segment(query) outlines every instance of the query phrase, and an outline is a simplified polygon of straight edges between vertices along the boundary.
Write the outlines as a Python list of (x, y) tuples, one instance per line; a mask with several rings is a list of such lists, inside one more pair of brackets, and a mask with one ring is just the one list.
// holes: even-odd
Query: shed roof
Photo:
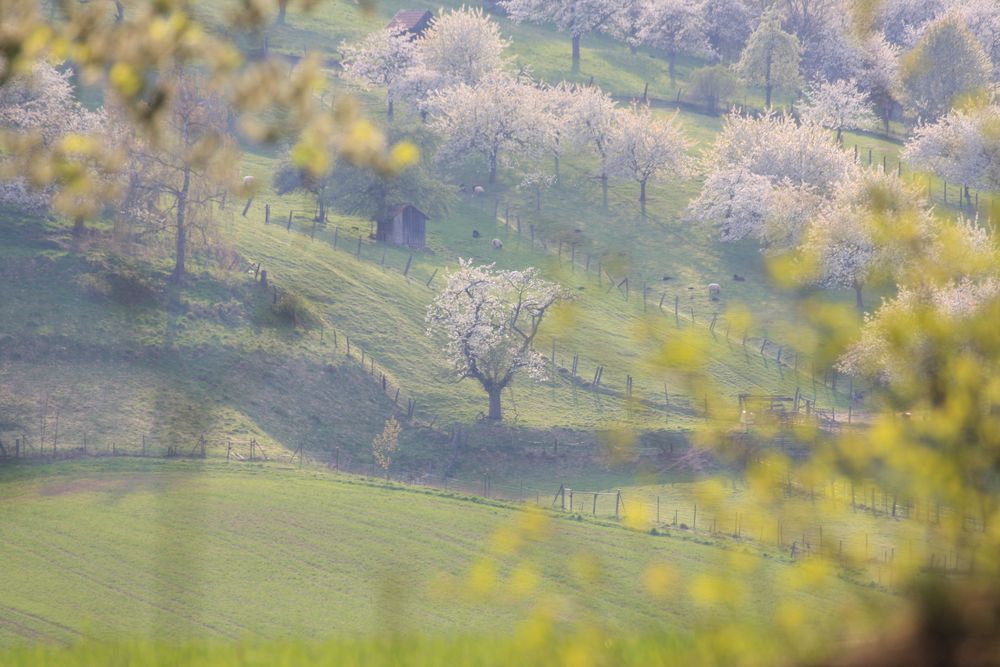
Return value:
[(409, 208), (411, 208), (425, 220), (429, 220), (430, 218), (411, 203), (401, 203), (390, 208), (387, 216), (390, 220), (395, 218)]
[(420, 10), (404, 9), (398, 11), (388, 24), (386, 29), (397, 30), (414, 33), (422, 33), (434, 16), (429, 10)]

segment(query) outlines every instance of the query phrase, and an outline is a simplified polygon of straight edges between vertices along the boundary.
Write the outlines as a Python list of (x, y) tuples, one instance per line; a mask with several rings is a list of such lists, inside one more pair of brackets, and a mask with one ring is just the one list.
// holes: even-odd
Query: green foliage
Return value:
[(301, 327), (308, 329), (322, 325), (322, 317), (314, 306), (306, 297), (291, 289), (280, 289), (277, 298), (273, 303), (271, 310), (278, 319), (285, 324), (296, 328)]
[(698, 68), (692, 72), (690, 83), (691, 94), (697, 99), (704, 101), (708, 113), (712, 115), (716, 114), (718, 110), (718, 103), (737, 94), (740, 88), (740, 83), (729, 67), (721, 64)]
[(801, 57), (801, 46), (797, 37), (784, 31), (781, 26), (781, 16), (778, 9), (776, 5), (764, 13), (757, 28), (751, 35), (735, 69), (747, 85), (765, 87), (765, 106), (770, 109), (773, 89), (777, 87), (782, 88), (793, 89), (801, 83), (800, 63)]
[(899, 82), (904, 102), (911, 111), (926, 121), (934, 121), (949, 111), (956, 102), (960, 102), (962, 97), (981, 91), (990, 79), (991, 64), (981, 45), (956, 16), (949, 16), (938, 20), (928, 27), (912, 50), (902, 56), (900, 65)]

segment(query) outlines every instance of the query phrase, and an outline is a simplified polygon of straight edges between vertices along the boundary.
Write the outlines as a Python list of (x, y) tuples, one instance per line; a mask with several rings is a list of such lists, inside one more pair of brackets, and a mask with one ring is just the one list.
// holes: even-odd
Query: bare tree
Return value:
[(227, 191), (234, 186), (237, 151), (232, 140), (226, 135), (227, 109), (220, 99), (209, 90), (207, 82), (195, 74), (179, 73), (174, 75), (169, 89), (173, 97), (169, 114), (164, 117), (155, 137), (148, 139), (133, 137), (130, 147), (129, 181), (124, 209), (133, 211), (156, 231), (172, 229), (174, 233), (174, 266), (170, 279), (173, 283), (183, 282), (192, 232), (197, 231), (207, 242), (209, 226)]

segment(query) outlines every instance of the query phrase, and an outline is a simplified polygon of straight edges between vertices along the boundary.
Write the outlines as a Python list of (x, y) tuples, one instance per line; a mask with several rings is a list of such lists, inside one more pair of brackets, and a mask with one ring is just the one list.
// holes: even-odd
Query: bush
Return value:
[(699, 68), (692, 73), (690, 86), (692, 95), (697, 99), (704, 102), (707, 113), (715, 116), (719, 102), (734, 95), (740, 88), (740, 82), (729, 68), (721, 64), (712, 66)]
[(291, 290), (282, 290), (276, 301), (272, 304), (272, 312), (282, 322), (294, 327), (313, 328), (320, 325), (321, 319), (313, 304), (305, 297)]

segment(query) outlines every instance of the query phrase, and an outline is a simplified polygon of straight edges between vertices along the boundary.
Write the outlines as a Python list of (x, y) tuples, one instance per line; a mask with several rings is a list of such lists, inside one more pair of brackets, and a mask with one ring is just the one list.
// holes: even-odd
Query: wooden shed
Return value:
[(410, 203), (403, 203), (392, 208), (382, 220), (377, 221), (376, 240), (398, 246), (408, 246), (414, 248), (424, 248), (426, 244), (426, 223), (430, 218)]
[(427, 10), (409, 10), (406, 9), (398, 11), (387, 25), (387, 30), (400, 31), (409, 34), (415, 37), (421, 36), (427, 28), (433, 18), (433, 14)]

